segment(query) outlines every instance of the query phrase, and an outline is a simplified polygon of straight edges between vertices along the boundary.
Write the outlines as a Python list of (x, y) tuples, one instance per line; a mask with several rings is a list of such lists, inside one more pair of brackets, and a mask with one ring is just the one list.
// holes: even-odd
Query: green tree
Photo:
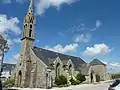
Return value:
[(76, 77), (76, 79), (80, 81), (81, 84), (83, 81), (86, 81), (85, 75), (83, 75), (79, 73)]
[(58, 85), (64, 85), (68, 83), (67, 80), (67, 79), (64, 75), (60, 75), (60, 76), (55, 78), (55, 84)]
[(73, 78), (72, 76), (70, 80), (69, 80), (71, 83), (71, 85), (76, 85), (80, 84), (80, 81), (73, 79)]

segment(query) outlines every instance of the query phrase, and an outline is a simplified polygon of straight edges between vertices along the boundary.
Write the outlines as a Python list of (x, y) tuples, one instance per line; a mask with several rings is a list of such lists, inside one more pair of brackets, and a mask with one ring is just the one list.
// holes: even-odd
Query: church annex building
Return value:
[(70, 76), (75, 76), (79, 73), (78, 69), (79, 65), (81, 69), (81, 73), (85, 75), (87, 80), (85, 81), (89, 83), (93, 82), (96, 82), (96, 78), (95, 76), (96, 74), (99, 75), (101, 80), (108, 80), (109, 78), (109, 76), (107, 72), (107, 66), (103, 63), (97, 59), (94, 59), (92, 62), (88, 63), (87, 63), (79, 57), (72, 56), (63, 54), (56, 52), (55, 52), (41, 48), (34, 46), (34, 40), (35, 42), (34, 34), (35, 30), (34, 29), (35, 21), (33, 5), (33, 0), (31, 0), (26, 16), (24, 18), (24, 22), (22, 34), (21, 44), (21, 48), (19, 60), (16, 67), (15, 80), (15, 86), (17, 87), (28, 88), (26, 87), (37, 88), (44, 88), (51, 87), (54, 85), (55, 77), (58, 77), (59, 75), (63, 75), (67, 77), (68, 80)]

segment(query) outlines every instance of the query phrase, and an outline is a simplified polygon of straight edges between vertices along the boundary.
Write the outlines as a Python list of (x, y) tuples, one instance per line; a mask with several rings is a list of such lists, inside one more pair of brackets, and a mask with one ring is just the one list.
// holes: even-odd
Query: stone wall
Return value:
[(100, 80), (106, 80), (106, 76), (109, 74), (107, 74), (107, 70), (106, 66), (102, 65), (95, 65), (90, 67), (94, 72), (94, 73), (100, 76)]
[[(33, 69), (35, 69), (35, 71), (31, 72), (35, 74), (35, 76), (30, 78), (34, 78), (32, 80), (35, 80), (35, 82), (31, 84), (31, 88), (33, 84), (34, 85), (35, 83), (35, 87), (40, 88), (41, 87), (42, 88), (46, 88), (46, 70), (47, 66), (41, 61), (43, 60), (41, 60), (34, 54), (32, 50), (31, 51), (31, 57), (33, 61), (33, 64), (35, 64), (36, 66), (35, 68), (34, 65), (33, 65)], [(33, 81), (31, 81), (31, 82), (32, 82)]]

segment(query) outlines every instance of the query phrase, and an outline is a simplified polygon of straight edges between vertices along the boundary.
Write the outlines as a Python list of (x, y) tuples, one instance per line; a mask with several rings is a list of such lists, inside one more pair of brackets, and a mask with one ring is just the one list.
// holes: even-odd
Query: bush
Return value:
[(70, 80), (69, 80), (71, 83), (71, 85), (76, 85), (80, 84), (80, 81), (73, 79), (73, 78), (72, 76)]
[(15, 81), (16, 80), (12, 78), (9, 78), (3, 83), (3, 87), (7, 88), (10, 87), (14, 86)]
[(120, 78), (120, 74), (113, 74), (111, 75), (112, 79), (115, 79)]
[(55, 84), (58, 85), (64, 85), (68, 83), (67, 80), (67, 78), (63, 75), (60, 76), (55, 78)]
[(80, 81), (81, 84), (83, 81), (86, 81), (85, 75), (80, 74), (79, 73), (76, 77), (77, 80)]

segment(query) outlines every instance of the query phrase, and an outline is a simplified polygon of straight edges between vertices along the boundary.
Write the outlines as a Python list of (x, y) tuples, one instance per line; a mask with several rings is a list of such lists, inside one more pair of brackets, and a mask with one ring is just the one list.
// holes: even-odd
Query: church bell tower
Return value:
[(30, 39), (34, 41), (34, 28), (35, 22), (34, 17), (33, 4), (33, 0), (31, 0), (29, 7), (29, 8), (26, 15), (24, 19), (24, 23), (22, 36), (22, 40), (26, 39)]
[(30, 83), (31, 67), (32, 64), (31, 63), (32, 61), (30, 57), (30, 49), (33, 48), (34, 44), (34, 39), (35, 41), (34, 34), (35, 19), (34, 15), (33, 2), (33, 0), (31, 0), (30, 3), (27, 13), (24, 18), (23, 28), (21, 42), (21, 49), (18, 63), (17, 64), (16, 74), (15, 79), (15, 86), (20, 87), (29, 87)]

